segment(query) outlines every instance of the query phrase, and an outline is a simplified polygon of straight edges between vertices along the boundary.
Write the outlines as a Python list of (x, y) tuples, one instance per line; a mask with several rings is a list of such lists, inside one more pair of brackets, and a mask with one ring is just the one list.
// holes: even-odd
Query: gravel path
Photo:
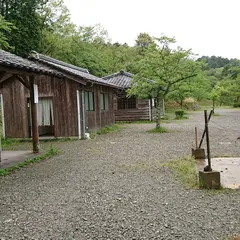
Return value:
[[(193, 113), (188, 120), (173, 122), (165, 125), (170, 129), (170, 133), (160, 134), (149, 134), (145, 132), (154, 126), (150, 124), (134, 124), (124, 125), (120, 132), (99, 136), (95, 140), (59, 143), (64, 153), (51, 159), (23, 169), (4, 178), (0, 178), (0, 239), (30, 239), (63, 240), (77, 239), (81, 240), (90, 239), (188, 239), (223, 239), (229, 236), (240, 235), (240, 191), (223, 192), (217, 193), (184, 188), (178, 180), (165, 168), (160, 165), (165, 161), (190, 154), (194, 141), (194, 126), (198, 126), (200, 131), (203, 127), (202, 113)], [(240, 156), (240, 140), (236, 140), (240, 135), (240, 111), (227, 110), (218, 110), (221, 116), (213, 118), (210, 126), (212, 154), (216, 156), (222, 155), (235, 156)]]

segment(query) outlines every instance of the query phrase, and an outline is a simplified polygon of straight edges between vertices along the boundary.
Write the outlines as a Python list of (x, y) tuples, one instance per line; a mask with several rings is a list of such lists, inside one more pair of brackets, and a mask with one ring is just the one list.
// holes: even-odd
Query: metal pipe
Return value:
[(1, 106), (2, 120), (2, 137), (4, 140), (6, 136), (5, 131), (5, 122), (4, 117), (5, 119), (4, 112), (4, 105), (3, 98), (3, 94), (0, 95), (1, 101)]
[[(206, 132), (206, 130), (205, 128), (202, 136), (202, 137), (200, 141), (200, 143), (198, 148), (201, 148)], [(212, 111), (211, 109), (210, 114), (207, 121), (209, 122), (213, 113), (213, 109)]]
[(78, 138), (81, 139), (81, 120), (80, 105), (80, 94), (79, 90), (76, 91), (77, 97), (77, 108), (78, 122)]
[(207, 170), (210, 171), (212, 171), (211, 164), (210, 148), (209, 134), (208, 123), (207, 110), (204, 110), (205, 126), (206, 137), (207, 147), (207, 152), (208, 162), (208, 166)]
[(82, 89), (82, 110), (83, 124), (82, 123), (83, 127), (83, 130), (82, 135), (83, 133), (83, 138), (85, 138), (85, 135), (86, 121), (85, 106), (84, 89), (83, 91)]
[(32, 133), (33, 149), (33, 153), (39, 153), (39, 139), (38, 122), (38, 115), (37, 110), (38, 96), (37, 85), (34, 84), (34, 76), (31, 76), (30, 79), (30, 94), (31, 106), (32, 115), (31, 113), (32, 121)]

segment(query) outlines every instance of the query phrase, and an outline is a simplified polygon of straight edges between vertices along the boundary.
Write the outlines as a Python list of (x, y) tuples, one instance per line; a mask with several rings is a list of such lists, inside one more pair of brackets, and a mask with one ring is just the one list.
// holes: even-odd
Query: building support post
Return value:
[(32, 129), (32, 137), (33, 149), (33, 153), (39, 153), (39, 139), (38, 122), (37, 110), (38, 96), (37, 85), (33, 84), (35, 83), (34, 76), (30, 76), (30, 97), (31, 105)]

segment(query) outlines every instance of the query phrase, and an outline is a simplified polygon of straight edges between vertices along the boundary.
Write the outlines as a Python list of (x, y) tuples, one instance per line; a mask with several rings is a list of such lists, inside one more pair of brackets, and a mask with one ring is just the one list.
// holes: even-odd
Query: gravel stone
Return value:
[[(151, 124), (135, 124), (123, 125), (121, 132), (98, 136), (95, 140), (53, 143), (62, 149), (63, 153), (50, 159), (28, 167), (0, 179), (0, 239), (58, 240), (79, 239), (105, 239), (181, 239), (186, 240), (199, 239), (223, 239), (229, 236), (240, 235), (240, 216), (239, 212), (240, 200), (240, 191), (220, 192), (205, 191), (187, 188), (182, 185), (166, 167), (162, 167), (163, 162), (191, 154), (191, 149), (194, 145), (194, 126), (198, 127), (199, 133), (203, 131), (203, 113), (191, 113), (188, 120), (173, 121), (164, 125), (171, 131), (163, 134), (150, 134), (145, 132), (155, 126)], [(210, 124), (210, 135), (212, 156), (240, 156), (240, 140), (236, 140), (240, 135), (240, 111), (234, 110), (219, 110), (220, 116), (214, 116)]]

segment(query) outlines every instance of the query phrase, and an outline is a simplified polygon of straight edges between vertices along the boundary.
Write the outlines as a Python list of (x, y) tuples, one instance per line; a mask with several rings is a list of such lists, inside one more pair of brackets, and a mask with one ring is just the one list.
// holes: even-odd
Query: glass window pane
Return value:
[(107, 94), (106, 93), (104, 97), (105, 103), (105, 110), (108, 110), (109, 106), (109, 95)]
[(118, 101), (118, 109), (125, 109), (125, 103), (123, 98), (119, 98)]
[(132, 109), (136, 108), (136, 98), (132, 97), (132, 98), (127, 99), (127, 107), (128, 109)]
[(89, 111), (89, 107), (88, 94), (90, 92), (85, 92), (85, 107), (86, 111)]
[(100, 94), (100, 102), (101, 110), (105, 110), (104, 101), (104, 94)]
[(94, 111), (94, 96), (93, 92), (89, 92), (89, 109), (90, 111)]

